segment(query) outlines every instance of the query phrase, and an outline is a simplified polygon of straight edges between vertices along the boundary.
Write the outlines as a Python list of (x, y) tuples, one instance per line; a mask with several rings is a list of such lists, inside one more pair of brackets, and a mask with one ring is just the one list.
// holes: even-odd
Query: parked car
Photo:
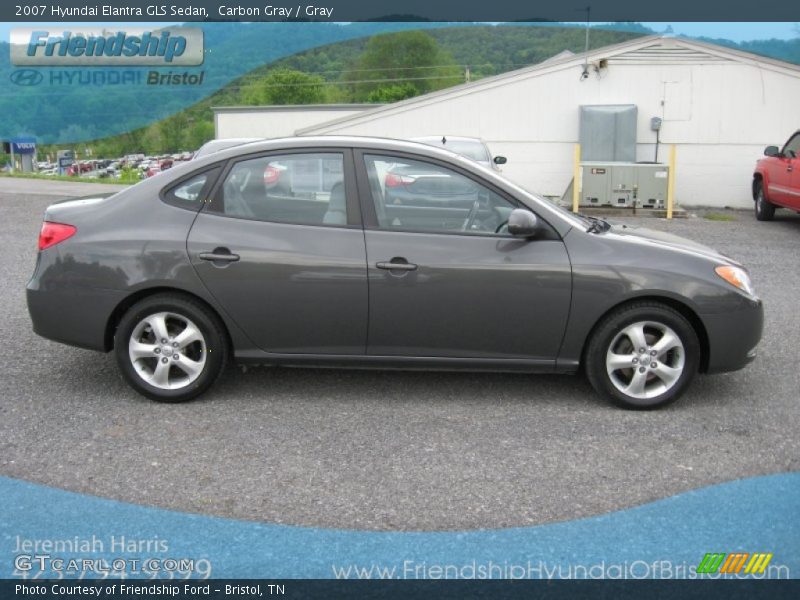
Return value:
[[(225, 149), (176, 167), (107, 198), (97, 197), (55, 203), (46, 209), (35, 270), (26, 290), (34, 332), (61, 343), (114, 353), (122, 374), (134, 389), (152, 399), (170, 402), (188, 400), (208, 390), (229, 360), (270, 365), (489, 370), (537, 373), (573, 373), (583, 369), (599, 394), (625, 408), (654, 408), (679, 398), (697, 372), (712, 373), (740, 369), (754, 359), (762, 330), (763, 308), (742, 265), (708, 247), (675, 236), (574, 215), (462, 157), (419, 143), (371, 138), (321, 136), (263, 141)], [(471, 206), (438, 196), (399, 215), (389, 215), (383, 179), (391, 167), (413, 163), (475, 187)], [(269, 164), (280, 164), (289, 187), (274, 193), (261, 175)]]
[(412, 140), (429, 145), (440, 147), (470, 159), (489, 168), (500, 171), (499, 165), (506, 164), (507, 158), (503, 156), (492, 156), (487, 144), (481, 138), (450, 136), (428, 136), (424, 137), (412, 138)]
[(790, 137), (782, 149), (777, 146), (768, 146), (764, 152), (765, 157), (757, 161), (753, 177), (752, 190), (755, 206), (755, 216), (760, 221), (772, 220), (776, 208), (781, 207), (800, 212), (800, 129)]

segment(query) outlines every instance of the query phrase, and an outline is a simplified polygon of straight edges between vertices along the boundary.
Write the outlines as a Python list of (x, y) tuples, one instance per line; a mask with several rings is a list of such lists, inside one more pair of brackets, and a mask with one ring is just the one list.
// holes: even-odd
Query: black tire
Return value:
[[(115, 334), (114, 350), (121, 373), (130, 385), (142, 395), (155, 401), (176, 403), (187, 401), (200, 395), (213, 385), (222, 372), (228, 360), (229, 348), (224, 326), (216, 315), (200, 302), (180, 294), (167, 293), (147, 297), (130, 307), (120, 321)], [(183, 348), (171, 349), (180, 333), (190, 328), (200, 332), (200, 337)], [(163, 323), (169, 333), (168, 343), (162, 345), (155, 335), (155, 328), (149, 324), (163, 314)], [(147, 381), (147, 375), (153, 382), (159, 361), (164, 361), (162, 368), (166, 369), (166, 385), (173, 385), (175, 389), (165, 389)], [(155, 354), (133, 359), (132, 336), (145, 347), (152, 347)], [(192, 374), (184, 371), (192, 363)], [(166, 358), (166, 349), (173, 355)]]
[[(599, 395), (620, 407), (627, 409), (644, 410), (662, 407), (678, 399), (687, 388), (697, 371), (700, 363), (701, 349), (697, 334), (688, 320), (675, 310), (658, 302), (641, 301), (623, 306), (606, 316), (595, 329), (587, 346), (584, 364), (588, 379)], [(676, 336), (681, 344), (660, 355), (653, 357), (650, 353), (659, 351), (657, 342), (661, 339), (668, 342), (667, 333)], [(626, 348), (633, 344), (633, 339), (624, 333), (629, 327), (632, 332), (640, 329), (646, 340), (645, 348)], [(620, 357), (631, 358), (631, 368), (621, 367), (610, 373), (612, 352)], [(645, 382), (641, 394), (648, 397), (639, 397), (620, 388), (626, 384), (633, 387), (634, 377)], [(671, 382), (667, 383), (666, 375), (670, 375)]]
[(773, 219), (776, 207), (770, 203), (766, 196), (762, 180), (755, 181), (755, 216), (758, 221), (770, 221)]

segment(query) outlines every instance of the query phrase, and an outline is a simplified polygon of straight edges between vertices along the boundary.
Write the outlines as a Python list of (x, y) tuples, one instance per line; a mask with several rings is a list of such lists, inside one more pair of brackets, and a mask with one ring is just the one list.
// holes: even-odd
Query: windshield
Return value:
[(491, 159), (487, 147), (479, 140), (453, 140), (445, 138), (447, 142), (443, 143), (441, 138), (435, 139), (420, 138), (415, 140), (425, 144), (437, 147), (441, 147), (452, 152), (478, 162), (490, 163)]
[(486, 148), (483, 144), (478, 142), (456, 141), (449, 141), (448, 139), (447, 143), (442, 145), (446, 149), (457, 154), (464, 156), (472, 160), (482, 162), (491, 162)]

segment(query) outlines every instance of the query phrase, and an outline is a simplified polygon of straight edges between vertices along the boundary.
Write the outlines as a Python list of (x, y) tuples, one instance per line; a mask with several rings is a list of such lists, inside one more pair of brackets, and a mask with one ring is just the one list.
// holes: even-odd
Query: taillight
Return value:
[(44, 250), (61, 242), (69, 238), (76, 233), (77, 228), (71, 225), (45, 221), (42, 226), (39, 237), (38, 243), (38, 247), (40, 251)]
[(386, 174), (385, 181), (385, 187), (396, 187), (409, 185), (414, 183), (416, 179), (414, 177), (395, 174), (390, 172)]
[(267, 166), (264, 171), (264, 184), (273, 184), (277, 182), (280, 176), (280, 170), (272, 166)]

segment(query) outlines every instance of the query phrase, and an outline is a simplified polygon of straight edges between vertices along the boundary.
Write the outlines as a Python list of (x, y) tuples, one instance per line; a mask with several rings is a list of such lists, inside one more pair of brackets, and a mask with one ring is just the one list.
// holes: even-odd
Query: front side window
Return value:
[(800, 154), (800, 134), (797, 134), (787, 142), (783, 152), (785, 155), (791, 158), (797, 158)]
[(347, 216), (343, 175), (343, 155), (338, 153), (311, 153), (264, 156), (235, 163), (225, 179), (217, 209), (229, 216), (275, 222), (316, 225), (347, 225)]
[(441, 165), (399, 157), (366, 155), (365, 162), (370, 190), (379, 226), (385, 229), (482, 235), (495, 234), (503, 230), (509, 215), (515, 206), (497, 193), (469, 178)]

